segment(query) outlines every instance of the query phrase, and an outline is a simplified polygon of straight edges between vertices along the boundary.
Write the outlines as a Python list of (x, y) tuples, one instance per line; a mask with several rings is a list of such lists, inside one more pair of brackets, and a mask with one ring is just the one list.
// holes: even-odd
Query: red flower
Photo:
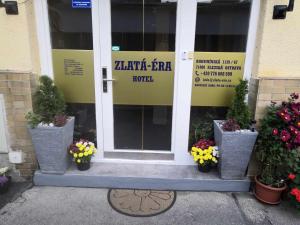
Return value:
[(291, 109), (298, 117), (300, 114), (300, 103), (291, 103)]
[(274, 128), (272, 132), (274, 136), (275, 135), (278, 135), (279, 132), (277, 128)]
[(281, 118), (283, 120), (286, 122), (290, 122), (291, 121), (291, 117), (289, 113), (288, 112), (287, 108), (283, 108), (282, 110), (277, 113)]
[(288, 175), (288, 177), (290, 180), (294, 180), (296, 177), (296, 175), (291, 173)]
[(297, 188), (293, 188), (290, 192), (291, 195), (296, 196), (298, 195), (299, 191)]
[(289, 114), (285, 114), (283, 118), (284, 121), (286, 122), (290, 122), (291, 120), (291, 116)]
[(286, 130), (282, 130), (281, 133), (281, 139), (283, 142), (287, 142), (291, 137), (290, 133)]
[(294, 140), (294, 143), (299, 144), (300, 144), (300, 134), (297, 134), (297, 135)]
[(210, 146), (214, 146), (215, 145), (214, 141), (205, 139), (200, 139), (194, 146), (198, 148), (205, 149), (206, 149)]

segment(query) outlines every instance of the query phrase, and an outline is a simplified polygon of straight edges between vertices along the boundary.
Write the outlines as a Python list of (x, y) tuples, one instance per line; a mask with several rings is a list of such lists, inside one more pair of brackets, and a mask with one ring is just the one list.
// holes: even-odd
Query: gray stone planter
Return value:
[(73, 141), (74, 123), (75, 119), (71, 116), (66, 125), (62, 127), (37, 127), (33, 129), (29, 128), (29, 131), (31, 135), (33, 144), (35, 149), (36, 156), (42, 173), (59, 174), (64, 174), (69, 166), (70, 162), (70, 158), (67, 150), (70, 145)]
[(258, 134), (257, 131), (252, 132), (250, 131), (240, 132), (242, 131), (231, 132), (223, 131), (220, 125), (220, 121), (216, 120), (214, 123), (214, 133), (216, 144), (219, 148), (220, 155), (218, 167), (221, 179), (233, 179), (237, 180), (244, 179), (254, 145)]

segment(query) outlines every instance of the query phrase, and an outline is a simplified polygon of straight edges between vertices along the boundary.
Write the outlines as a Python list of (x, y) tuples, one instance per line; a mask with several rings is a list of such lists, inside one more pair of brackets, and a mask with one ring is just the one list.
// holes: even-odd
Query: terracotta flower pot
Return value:
[(281, 201), (281, 195), (283, 191), (287, 188), (287, 185), (285, 183), (284, 186), (280, 188), (276, 188), (269, 186), (265, 185), (258, 180), (256, 175), (255, 177), (255, 182), (256, 182), (254, 194), (258, 200), (265, 203), (275, 205), (275, 204), (279, 204)]

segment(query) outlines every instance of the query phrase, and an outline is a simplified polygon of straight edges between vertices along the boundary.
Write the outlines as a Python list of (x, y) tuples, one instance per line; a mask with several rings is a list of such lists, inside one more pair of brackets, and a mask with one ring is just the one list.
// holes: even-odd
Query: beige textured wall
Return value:
[(280, 4), (287, 5), (290, 0), (261, 0), (262, 5), (258, 31), (257, 50), (255, 57), (254, 64), (253, 75), (257, 77), (290, 77), (288, 78), (300, 77), (300, 2), (295, 0), (294, 11), (292, 12), (287, 12), (287, 17), (283, 20), (273, 20), (272, 18), (274, 5)]
[(37, 40), (35, 28), (35, 19), (33, 7), (33, 0), (23, 1), (25, 0), (18, 0), (19, 4), (19, 15), (7, 15), (4, 8), (0, 8), (0, 29), (1, 33), (0, 38), (0, 70), (18, 71), (25, 72), (33, 72), (37, 73), (39, 70), (39, 61)]

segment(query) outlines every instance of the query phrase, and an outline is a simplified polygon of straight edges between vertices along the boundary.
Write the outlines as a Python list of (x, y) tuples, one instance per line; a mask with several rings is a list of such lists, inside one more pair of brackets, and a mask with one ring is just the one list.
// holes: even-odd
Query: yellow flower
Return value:
[(80, 163), (82, 161), (79, 159), (77, 159), (77, 163)]
[(204, 162), (202, 159), (198, 162), (201, 164), (205, 163)]
[(73, 157), (74, 155), (74, 158), (77, 158), (77, 153), (74, 153)]
[(89, 155), (92, 155), (93, 153), (92, 149), (91, 151), (90, 149), (88, 152)]
[(88, 156), (89, 153), (88, 152), (84, 152), (84, 156)]
[(81, 146), (79, 149), (81, 152), (84, 148), (84, 146)]
[(80, 142), (76, 143), (76, 147), (78, 147), (78, 148), (82, 146), (82, 144), (83, 143)]
[(212, 156), (210, 155), (209, 154), (208, 159), (212, 159)]
[(83, 153), (79, 153), (79, 157), (83, 157)]
[(192, 151), (197, 151), (198, 149), (196, 147), (192, 147)]
[(212, 161), (216, 163), (218, 162), (216, 158), (214, 157), (212, 157)]
[(197, 154), (195, 157), (194, 155), (194, 161), (198, 161), (199, 157)]

